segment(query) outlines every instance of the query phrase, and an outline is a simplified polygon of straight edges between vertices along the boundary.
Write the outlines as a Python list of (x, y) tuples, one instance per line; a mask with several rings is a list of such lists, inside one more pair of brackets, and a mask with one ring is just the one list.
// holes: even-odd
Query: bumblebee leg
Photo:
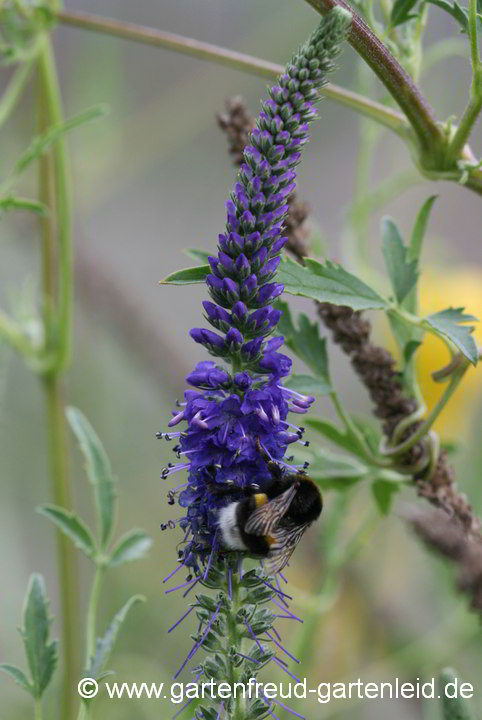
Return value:
[(271, 459), (267, 452), (262, 446), (258, 436), (256, 439), (256, 447), (258, 452), (263, 459), (266, 463), (268, 469), (274, 479), (280, 479), (282, 476), (282, 470), (278, 463), (277, 463)]

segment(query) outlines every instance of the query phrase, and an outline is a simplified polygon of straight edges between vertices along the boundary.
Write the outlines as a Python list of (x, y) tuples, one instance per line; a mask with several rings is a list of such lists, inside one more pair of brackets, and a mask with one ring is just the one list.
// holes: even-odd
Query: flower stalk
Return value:
[[(158, 434), (167, 440), (176, 439), (177, 464), (170, 463), (161, 473), (163, 480), (180, 471), (188, 470), (188, 480), (168, 492), (169, 505), (178, 500), (187, 513), (178, 523), (185, 534), (176, 569), (164, 580), (168, 580), (183, 568), (189, 572), (184, 582), (166, 592), (182, 591), (185, 597), (200, 584), (218, 591), (215, 598), (198, 594), (193, 607), (200, 623), (192, 649), (174, 676), (175, 680), (202, 647), (212, 654), (194, 670), (196, 677), (218, 682), (227, 679), (234, 691), (239, 681), (245, 686), (270, 659), (289, 675), (286, 659), (277, 654), (296, 660), (284, 647), (273, 623), (277, 617), (300, 621), (288, 608), (288, 595), (281, 590), (279, 576), (295, 545), (285, 554), (276, 554), (278, 525), (272, 527), (269, 537), (253, 532), (259, 550), (247, 552), (265, 558), (265, 569), (242, 572), (242, 551), (249, 548), (238, 541), (230, 542), (220, 519), (229, 505), (257, 492), (264, 499), (273, 480), (273, 465), (281, 476), (293, 470), (285, 456), (291, 443), (302, 442), (304, 429), (288, 421), (288, 413), (304, 414), (315, 400), (283, 386), (283, 379), (291, 373), (291, 359), (277, 351), (283, 346), (283, 336), (272, 337), (282, 313), (271, 304), (285, 289), (275, 280), (281, 252), (288, 240), (282, 233), (295, 183), (295, 169), (308, 138), (308, 125), (316, 116), (314, 104), (352, 19), (348, 12), (338, 9), (328, 15), (292, 59), (262, 105), (262, 111), (248, 137), (234, 190), (226, 204), (227, 215), (226, 230), (219, 237), (218, 254), (209, 258), (211, 272), (205, 278), (211, 300), (203, 302), (206, 320), (216, 331), (194, 327), (189, 334), (213, 356), (227, 363), (229, 370), (213, 361), (201, 361), (186, 379), (194, 389), (187, 390), (169, 422), (170, 429), (187, 422), (187, 429)], [(217, 706), (197, 708), (196, 719), (250, 720), (272, 714), (271, 703), (262, 693), (254, 697), (215, 697)], [(190, 614), (189, 610), (170, 630), (174, 630)], [(297, 486), (289, 487), (290, 503)], [(163, 530), (176, 524), (171, 521), (160, 526)]]

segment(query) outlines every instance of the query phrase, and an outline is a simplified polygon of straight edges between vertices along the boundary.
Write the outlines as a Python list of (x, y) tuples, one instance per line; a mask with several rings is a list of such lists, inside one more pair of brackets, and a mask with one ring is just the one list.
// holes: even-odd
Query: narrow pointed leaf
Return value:
[(15, 666), (3, 662), (0, 666), (0, 670), (4, 672), (10, 676), (17, 684), (25, 690), (32, 695), (34, 695), (34, 688), (33, 688), (24, 672), (19, 668)]
[(449, 308), (438, 313), (427, 316), (424, 321), (439, 334), (449, 339), (473, 365), (477, 364), (478, 356), (478, 352), (476, 344), (471, 334), (475, 328), (473, 325), (468, 326), (460, 323), (475, 321), (479, 321), (476, 317), (463, 313), (464, 308)]
[(196, 284), (205, 282), (206, 274), (207, 276), (211, 271), (210, 265), (202, 265), (194, 267), (183, 269), (175, 272), (169, 275), (159, 282), (160, 284), (183, 285)]
[(112, 552), (108, 563), (109, 567), (114, 567), (127, 562), (136, 560), (145, 557), (152, 544), (152, 540), (143, 529), (133, 529), (122, 536), (118, 541)]
[(434, 203), (438, 196), (436, 195), (431, 195), (424, 203), (418, 214), (413, 228), (410, 246), (408, 256), (408, 260), (419, 260), (421, 254), (427, 226), (431, 211)]
[(88, 527), (76, 514), (61, 507), (53, 505), (44, 505), (37, 508), (38, 512), (48, 518), (66, 535), (73, 541), (76, 546), (89, 557), (93, 556), (96, 550), (95, 541), (91, 531)]
[(48, 215), (49, 211), (48, 207), (44, 204), (34, 199), (25, 198), (12, 195), (7, 195), (7, 196), (0, 198), (0, 211), (26, 211), (35, 213), (42, 216)]
[(407, 260), (407, 254), (408, 250), (404, 243), (397, 226), (390, 218), (384, 218), (382, 225), (382, 249), (387, 270), (397, 302), (401, 305), (406, 297), (415, 286), (418, 278), (417, 264), (417, 260)]
[(105, 665), (109, 659), (119, 632), (131, 608), (139, 602), (144, 602), (145, 598), (140, 595), (135, 595), (129, 599), (121, 609), (116, 614), (108, 626), (104, 635), (97, 639), (95, 656), (90, 661), (85, 673), (89, 677), (96, 679), (99, 677)]
[(50, 128), (44, 133), (34, 138), (28, 148), (20, 157), (16, 163), (14, 168), (13, 175), (18, 175), (24, 171), (30, 164), (44, 153), (58, 140), (64, 135), (74, 129), (94, 119), (106, 114), (108, 108), (104, 105), (99, 105), (88, 109), (70, 118), (65, 121)]
[(309, 375), (301, 374), (292, 374), (287, 382), (284, 383), (284, 386), (303, 394), (319, 397), (328, 394), (333, 391), (331, 384), (321, 379)]
[(51, 620), (48, 615), (48, 604), (43, 577), (38, 574), (33, 574), (30, 579), (25, 600), (23, 615), (23, 626), (20, 631), (22, 636), (32, 681), (32, 692), (35, 698), (40, 698), (51, 680), (57, 661), (57, 641), (49, 641), (49, 636)]
[(392, 9), (390, 19), (390, 24), (393, 28), (403, 23), (410, 19), (411, 15), (410, 11), (414, 8), (418, 1), (419, 0), (395, 0)]
[(353, 443), (347, 434), (339, 429), (335, 424), (330, 421), (317, 418), (306, 418), (303, 423), (316, 432), (322, 435), (335, 444), (351, 452), (356, 452), (356, 448), (353, 447)]
[(304, 267), (289, 258), (285, 258), (280, 264), (277, 276), (278, 282), (283, 283), (285, 292), (294, 295), (298, 295), (322, 302), (328, 302), (338, 305), (348, 306), (355, 310), (382, 309), (388, 307), (388, 303), (375, 291), (355, 276), (347, 272), (338, 264), (328, 261), (323, 264), (317, 261), (306, 258)]
[(114, 478), (111, 471), (110, 463), (101, 442), (90, 424), (82, 413), (74, 407), (69, 407), (66, 411), (70, 426), (76, 437), (86, 462), (86, 469), (88, 477), (94, 489), (98, 519), (100, 530), (102, 549), (106, 546), (112, 533), (115, 509), (115, 498), (116, 494)]
[(183, 251), (187, 256), (194, 260), (199, 262), (204, 265), (208, 263), (208, 258), (213, 254), (206, 251), (193, 248), (188, 248)]

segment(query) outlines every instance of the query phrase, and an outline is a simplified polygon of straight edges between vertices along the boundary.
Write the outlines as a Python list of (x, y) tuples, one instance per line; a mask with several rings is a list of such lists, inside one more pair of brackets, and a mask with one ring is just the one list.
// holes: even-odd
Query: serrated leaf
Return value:
[(89, 557), (93, 557), (96, 551), (95, 541), (91, 531), (85, 523), (73, 512), (67, 510), (59, 506), (51, 505), (45, 505), (38, 507), (36, 511), (53, 521), (57, 527), (74, 542), (77, 547)]
[(373, 482), (371, 488), (374, 499), (379, 510), (382, 515), (388, 515), (392, 507), (394, 496), (400, 489), (400, 485), (396, 483), (381, 479)]
[(24, 604), (23, 619), (23, 626), (20, 631), (22, 636), (32, 681), (32, 693), (35, 698), (40, 698), (51, 680), (57, 661), (57, 641), (48, 642), (51, 620), (48, 615), (48, 604), (43, 576), (34, 573), (30, 578)]
[(0, 210), (5, 212), (18, 210), (32, 212), (42, 216), (48, 215), (49, 211), (48, 207), (44, 204), (36, 200), (12, 195), (8, 195), (0, 199)]
[(89, 480), (94, 489), (95, 499), (101, 538), (101, 548), (105, 548), (110, 538), (113, 528), (115, 508), (115, 482), (111, 470), (110, 462), (98, 437), (90, 424), (85, 417), (77, 408), (70, 407), (65, 411), (72, 430), (76, 437), (86, 462), (86, 469)]
[(429, 217), (434, 203), (438, 196), (436, 195), (432, 195), (424, 203), (417, 216), (412, 232), (411, 240), (408, 255), (408, 260), (419, 260), (422, 249)]
[(287, 382), (284, 383), (284, 386), (303, 394), (319, 397), (331, 393), (333, 389), (330, 384), (322, 380), (309, 375), (299, 374), (292, 374)]
[[(443, 715), (443, 720), (474, 720), (474, 716), (471, 707), (466, 699), (462, 697), (458, 691), (461, 684), (455, 672), (452, 668), (445, 668), (440, 672), (439, 679), (439, 686), (440, 690), (439, 695), (441, 699)], [(451, 698), (446, 696), (451, 694)]]
[[(451, 0), (426, 0), (431, 3), (442, 9), (454, 18), (459, 24), (463, 33), (468, 33), (468, 12), (467, 8), (463, 7), (455, 0), (449, 1)], [(478, 16), (480, 20), (480, 15), (478, 15)]]
[(115, 567), (129, 561), (133, 561), (144, 557), (152, 545), (152, 540), (143, 529), (133, 529), (122, 536), (117, 542), (112, 552), (108, 563), (109, 567)]
[(302, 359), (314, 374), (316, 379), (306, 375), (291, 376), (289, 387), (298, 390), (303, 382), (307, 385), (311, 385), (314, 389), (316, 383), (318, 389), (313, 391), (305, 390), (310, 394), (326, 394), (332, 391), (331, 381), (329, 376), (328, 363), (325, 338), (319, 338), (319, 326), (317, 322), (311, 323), (307, 315), (299, 314), (297, 321), (299, 327), (295, 327), (288, 304), (281, 301), (276, 304), (283, 313), (278, 329), (284, 336), (286, 345), (301, 359)]
[(34, 690), (27, 677), (23, 671), (19, 668), (15, 666), (5, 663), (0, 664), (0, 669), (10, 676), (17, 684), (32, 695), (34, 695)]
[(434, 329), (439, 334), (450, 340), (473, 365), (477, 364), (478, 356), (478, 352), (476, 344), (471, 334), (475, 328), (474, 326), (468, 326), (460, 324), (472, 321), (479, 321), (476, 317), (463, 313), (464, 308), (449, 308), (443, 311), (428, 316), (424, 318), (424, 322)]
[(390, 218), (384, 218), (382, 222), (382, 249), (386, 266), (397, 301), (401, 305), (408, 294), (415, 286), (418, 278), (417, 263), (417, 259), (408, 261), (407, 256), (408, 250), (404, 243), (397, 226)]
[(171, 274), (165, 277), (163, 280), (159, 281), (161, 285), (187, 285), (191, 284), (204, 283), (206, 276), (211, 272), (211, 268), (208, 264), (194, 267), (182, 269)]
[(335, 424), (330, 421), (317, 418), (307, 418), (302, 422), (306, 425), (329, 440), (333, 443), (351, 452), (357, 453), (357, 448), (353, 447), (353, 443), (345, 432), (341, 431)]
[(140, 595), (135, 595), (129, 599), (121, 609), (116, 614), (108, 626), (103, 636), (97, 639), (95, 656), (91, 658), (88, 666), (85, 672), (85, 676), (98, 679), (105, 665), (108, 661), (120, 630), (130, 610), (135, 604), (146, 601), (144, 597)]
[(193, 248), (188, 248), (183, 250), (184, 254), (185, 254), (193, 260), (198, 261), (202, 264), (208, 264), (209, 260), (207, 259), (214, 254), (206, 251)]
[(284, 284), (285, 292), (323, 302), (328, 302), (338, 305), (348, 306), (355, 310), (378, 309), (385, 309), (389, 303), (363, 282), (337, 264), (329, 261), (323, 264), (315, 260), (306, 258), (304, 267), (290, 258), (286, 258), (281, 261), (278, 271), (277, 281)]
[(390, 19), (390, 26), (395, 27), (405, 22), (411, 18), (410, 12), (414, 7), (417, 4), (418, 0), (395, 0), (392, 9)]

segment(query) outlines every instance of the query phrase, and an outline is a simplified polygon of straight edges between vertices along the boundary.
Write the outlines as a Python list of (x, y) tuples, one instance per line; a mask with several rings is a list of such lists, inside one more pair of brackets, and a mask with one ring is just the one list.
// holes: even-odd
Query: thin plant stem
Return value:
[(447, 161), (449, 166), (459, 157), (473, 129), (482, 108), (482, 64), (479, 56), (477, 30), (477, 0), (469, 0), (469, 15), (468, 28), (472, 67), (472, 79), (469, 102), (463, 114), (457, 129), (449, 145), (447, 153)]
[[(71, 270), (66, 270), (67, 258), (65, 250), (66, 238), (68, 243), (70, 228), (65, 202), (68, 193), (65, 164), (62, 160), (64, 152), (61, 139), (56, 146), (39, 160), (39, 199), (50, 208), (50, 215), (41, 219), (44, 329), (46, 348), (62, 353), (61, 337), (64, 341), (69, 335), (70, 318), (65, 313), (71, 313), (71, 305), (65, 306), (65, 284), (69, 282)], [(77, 674), (78, 644), (77, 622), (78, 618), (77, 605), (78, 593), (75, 552), (68, 538), (58, 530), (57, 537), (58, 571), (62, 616), (62, 647), (64, 655), (64, 680), (62, 698), (62, 717), (72, 718), (74, 682)], [(72, 505), (63, 396), (63, 381), (60, 374), (60, 364), (57, 357), (56, 368), (43, 376), (47, 408), (47, 420), (54, 503), (70, 510)], [(44, 36), (37, 63), (38, 86), (37, 90), (38, 124), (41, 132), (61, 120), (60, 102), (50, 38)], [(59, 298), (63, 296), (63, 310), (56, 316), (56, 289), (55, 278), (57, 268), (60, 275), (64, 271), (67, 275), (59, 279)]]
[(336, 391), (332, 391), (329, 395), (333, 405), (346, 430), (351, 436), (361, 452), (364, 458), (372, 465), (383, 467), (388, 467), (391, 463), (380, 458), (375, 457), (365, 440), (363, 436), (346, 412), (340, 400)]
[[(170, 50), (208, 61), (216, 62), (221, 65), (270, 79), (278, 77), (284, 70), (284, 66), (208, 43), (152, 28), (71, 10), (56, 12), (56, 18), (63, 24)], [(322, 95), (340, 104), (364, 115), (390, 129), (405, 138), (409, 132), (409, 124), (401, 113), (353, 92), (329, 83), (321, 89)]]
[(94, 577), (88, 606), (87, 619), (86, 652), (86, 667), (90, 660), (95, 654), (97, 633), (96, 628), (97, 610), (101, 584), (104, 572), (104, 567), (97, 563)]
[(41, 698), (36, 698), (35, 701), (35, 720), (43, 720), (43, 715), (42, 702)]
[(32, 72), (34, 61), (30, 59), (18, 67), (15, 71), (11, 79), (0, 100), (0, 127), (6, 122), (16, 106), (23, 92)]

